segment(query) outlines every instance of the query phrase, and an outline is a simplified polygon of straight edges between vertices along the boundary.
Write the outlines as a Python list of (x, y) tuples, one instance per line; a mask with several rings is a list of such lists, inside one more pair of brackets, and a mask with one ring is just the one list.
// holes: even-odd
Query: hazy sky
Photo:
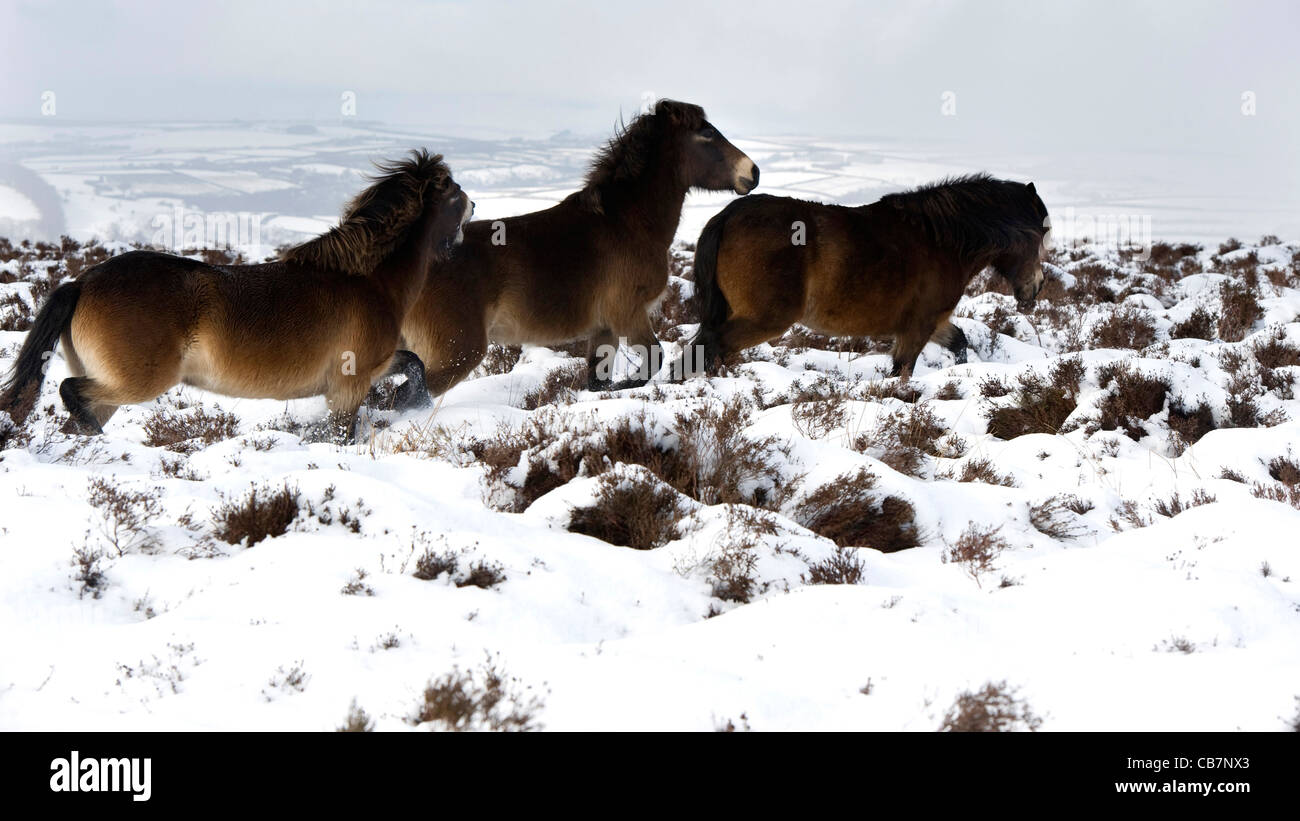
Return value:
[[(1045, 150), (1103, 152), (1113, 147), (1192, 150), (1241, 155), (1292, 176), (1300, 153), (1300, 10), (1295, 2), (920, 2), (795, 2), (664, 0), (654, 2), (339, 0), (224, 0), (220, 2), (0, 2), (0, 118), (38, 118), (42, 91), (54, 91), (60, 119), (256, 119), (337, 121), (343, 91), (356, 92), (357, 116), (468, 134), (477, 130), (541, 136), (566, 128), (579, 133), (606, 133), (620, 112), (633, 114), (646, 92), (702, 103), (723, 132), (952, 138), (965, 144)], [(955, 93), (956, 116), (942, 115), (943, 93)], [(1242, 93), (1254, 93), (1255, 116), (1242, 115)]]

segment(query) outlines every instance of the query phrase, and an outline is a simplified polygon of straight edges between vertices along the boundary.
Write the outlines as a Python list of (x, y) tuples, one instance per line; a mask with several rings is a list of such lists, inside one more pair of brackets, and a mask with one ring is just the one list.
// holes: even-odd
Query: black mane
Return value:
[(436, 190), (443, 190), (451, 182), (451, 174), (441, 155), (431, 154), (425, 149), (412, 150), (406, 159), (377, 163), (378, 175), (372, 178), (373, 184), (360, 193), (345, 207), (339, 225), (320, 236), (285, 251), (281, 257), (286, 261), (363, 276), (367, 275), (397, 247), (427, 206), (427, 193), (431, 185)]
[(1042, 240), (1047, 212), (1031, 185), (993, 178), (985, 172), (965, 176), (951, 177), (907, 191), (886, 195), (880, 199), (880, 204), (896, 209), (923, 227), (935, 243), (965, 251), (975, 251), (987, 247), (1008, 248)]
[(602, 204), (601, 191), (612, 185), (637, 178), (645, 171), (654, 156), (662, 135), (670, 129), (700, 130), (706, 121), (705, 111), (699, 106), (665, 99), (658, 102), (652, 111), (638, 115), (629, 124), (616, 127), (615, 135), (595, 155), (579, 195), (585, 206), (600, 212)]

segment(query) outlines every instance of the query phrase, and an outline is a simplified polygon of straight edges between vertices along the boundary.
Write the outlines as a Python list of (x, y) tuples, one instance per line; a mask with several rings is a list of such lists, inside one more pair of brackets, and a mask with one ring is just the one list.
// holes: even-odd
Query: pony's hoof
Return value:
[(96, 420), (78, 420), (73, 417), (70, 417), (61, 427), (61, 432), (68, 435), (89, 436), (103, 435), (103, 430)]
[(650, 381), (647, 379), (627, 379), (610, 385), (605, 389), (609, 391), (621, 391), (643, 387)]
[(392, 397), (392, 409), (398, 412), (405, 412), (427, 408), (433, 405), (432, 397), (422, 381), (418, 382), (409, 379), (397, 388)]

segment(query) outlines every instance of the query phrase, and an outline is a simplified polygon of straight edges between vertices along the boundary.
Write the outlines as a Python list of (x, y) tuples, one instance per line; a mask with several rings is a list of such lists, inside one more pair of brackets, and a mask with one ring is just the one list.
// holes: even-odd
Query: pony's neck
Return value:
[(438, 209), (429, 207), (410, 230), (395, 252), (377, 267), (371, 276), (378, 288), (391, 300), (393, 310), (403, 318), (413, 305), (424, 285), (428, 270), (434, 256), (434, 229)]
[[(969, 269), (969, 279), (990, 265), (994, 260), (1013, 249), (1014, 245), (1006, 235), (987, 229), (990, 221), (989, 204), (981, 202), (963, 201), (961, 207), (940, 217), (921, 214), (917, 218), (924, 224), (922, 229), (937, 246), (947, 253), (964, 269)], [(1021, 220), (1015, 209), (999, 202), (994, 208), (996, 215), (992, 223), (1015, 223)], [(979, 222), (972, 222), (967, 215), (978, 209), (985, 209)]]
[(671, 135), (665, 135), (644, 168), (635, 177), (605, 184), (602, 191), (602, 206), (606, 215), (621, 223), (631, 239), (639, 239), (648, 244), (670, 246), (677, 230), (685, 197), (690, 187), (681, 180), (679, 160), (670, 149)]

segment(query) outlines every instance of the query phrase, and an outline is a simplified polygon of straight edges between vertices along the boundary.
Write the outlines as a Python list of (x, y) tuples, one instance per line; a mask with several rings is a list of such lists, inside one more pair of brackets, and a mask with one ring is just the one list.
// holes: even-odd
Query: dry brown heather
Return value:
[(865, 563), (852, 549), (838, 548), (835, 552), (826, 559), (811, 564), (808, 571), (800, 578), (804, 584), (856, 584), (866, 582)]
[(1097, 377), (1098, 385), (1109, 390), (1099, 403), (1096, 417), (1088, 423), (1092, 430), (1122, 430), (1134, 441), (1140, 440), (1146, 433), (1142, 423), (1164, 409), (1166, 398), (1172, 386), (1166, 376), (1143, 373), (1126, 360), (1104, 365), (1098, 369)]
[(1030, 507), (1030, 523), (1035, 529), (1051, 538), (1059, 540), (1069, 539), (1084, 535), (1088, 530), (1076, 518), (1091, 509), (1093, 505), (1072, 494), (1059, 494)]
[[(774, 436), (758, 441), (743, 433), (752, 412), (742, 397), (719, 404), (706, 404), (696, 411), (678, 413), (671, 426), (673, 445), (657, 434), (657, 423), (645, 413), (601, 427), (553, 412), (534, 416), (518, 427), (504, 427), (490, 437), (472, 439), (467, 446), (470, 453), (488, 468), (488, 482), (508, 492), (507, 509), (523, 510), (544, 494), (580, 475), (601, 475), (620, 463), (645, 467), (676, 490), (705, 504), (740, 503), (764, 507), (777, 507), (795, 485), (783, 475), (784, 444)], [(527, 466), (522, 483), (510, 484), (504, 480), (522, 461)], [(754, 490), (742, 489), (752, 483)]]
[(536, 717), (544, 705), (541, 698), (533, 693), (532, 689), (509, 675), (490, 659), (479, 670), (466, 671), (456, 668), (429, 683), (409, 720), (414, 725), (430, 725), (431, 729), (456, 732), (471, 731), (520, 732), (543, 729)]
[(987, 407), (984, 412), (988, 421), (988, 432), (999, 438), (1007, 440), (1030, 433), (1054, 434), (1060, 432), (1067, 419), (1077, 407), (1077, 398), (1084, 371), (1082, 360), (1077, 357), (1068, 357), (1054, 364), (1047, 379), (1032, 371), (1026, 371), (1017, 377), (1017, 385), (1013, 390), (997, 380), (985, 380), (979, 388), (986, 397), (1001, 397), (1011, 394), (1011, 402)]
[(567, 530), (595, 537), (611, 544), (646, 550), (661, 546), (679, 537), (678, 523), (683, 515), (680, 494), (667, 484), (644, 472), (629, 475), (605, 474), (600, 477), (597, 491), (591, 504), (576, 508), (571, 513)]
[(948, 438), (951, 448), (942, 447), (941, 442), (948, 434), (948, 428), (934, 413), (926, 402), (882, 415), (872, 431), (858, 435), (852, 442), (853, 450), (870, 454), (900, 473), (918, 477), (923, 475), (927, 457), (954, 457), (962, 447)]
[(874, 491), (879, 478), (863, 467), (855, 473), (843, 475), (811, 492), (794, 506), (790, 515), (798, 523), (844, 547), (869, 547), (885, 552), (893, 552), (917, 546), (922, 542), (915, 523), (915, 510), (909, 502), (896, 496), (884, 496)]
[(943, 732), (987, 732), (1036, 731), (1042, 727), (1042, 719), (1035, 715), (1027, 703), (1016, 697), (1016, 690), (1005, 681), (995, 683), (991, 681), (978, 691), (968, 691), (961, 693), (946, 713), (939, 730)]
[(533, 410), (546, 406), (570, 405), (575, 399), (578, 391), (586, 388), (587, 365), (582, 360), (574, 360), (550, 371), (539, 387), (525, 394), (521, 407), (526, 410)]
[(223, 411), (218, 404), (211, 413), (201, 405), (187, 409), (180, 409), (168, 404), (158, 404), (150, 413), (144, 424), (145, 439), (144, 444), (154, 447), (162, 447), (178, 453), (189, 454), (220, 441), (236, 436), (239, 432), (239, 419), (232, 413)]
[(1091, 347), (1095, 349), (1110, 348), (1141, 350), (1152, 344), (1156, 338), (1156, 323), (1148, 312), (1126, 305), (1114, 311), (1105, 319), (1093, 326), (1091, 333)]
[(214, 535), (220, 540), (230, 544), (242, 544), (249, 548), (267, 538), (283, 535), (293, 523), (300, 511), (301, 495), (298, 489), (287, 484), (277, 488), (268, 486), (252, 487), (248, 494), (239, 499), (229, 500), (223, 498), (223, 502), (212, 510), (212, 519), (214, 523)]

